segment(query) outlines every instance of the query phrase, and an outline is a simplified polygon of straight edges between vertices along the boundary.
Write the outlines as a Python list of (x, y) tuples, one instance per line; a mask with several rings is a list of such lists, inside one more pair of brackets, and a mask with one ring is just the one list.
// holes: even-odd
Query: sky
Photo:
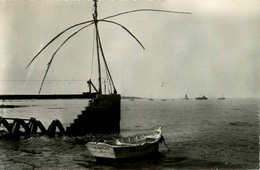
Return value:
[[(103, 1), (99, 0), (98, 5), (98, 17), (101, 18), (126, 11), (138, 9), (154, 9), (191, 12), (193, 14), (184, 14), (153, 12), (140, 12), (123, 15), (109, 19), (126, 27), (144, 45), (145, 50), (123, 29), (117, 25), (109, 23), (99, 23), (99, 31), (105, 56), (113, 78), (118, 93), (125, 96), (131, 96), (161, 98), (182, 98), (187, 94), (191, 99), (201, 95), (205, 95), (210, 98), (221, 97), (222, 93), (228, 98), (259, 98), (259, 92), (260, 2), (256, 0), (245, 1), (241, 0), (163, 0), (159, 1), (147, 0), (134, 1), (126, 0)], [(53, 53), (63, 41), (77, 29), (73, 29), (60, 37), (40, 54), (32, 64), (26, 69), (27, 65), (40, 49), (59, 33), (72, 25), (92, 19), (93, 0), (73, 1), (11, 1), (1, 0), (0, 8), (0, 94), (37, 94), (48, 63)], [(97, 80), (96, 58), (93, 48), (93, 27), (90, 26), (77, 34), (64, 45), (56, 55), (45, 81), (41, 94), (62, 94), (81, 93), (88, 90), (86, 81), (91, 78), (95, 85)]]

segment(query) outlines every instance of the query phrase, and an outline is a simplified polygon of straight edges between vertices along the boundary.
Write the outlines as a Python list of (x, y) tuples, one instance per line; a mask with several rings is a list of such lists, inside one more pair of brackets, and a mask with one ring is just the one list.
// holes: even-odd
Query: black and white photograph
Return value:
[(0, 169), (259, 169), (259, 81), (260, 27), (260, 0), (252, 0), (103, 0), (0, 0), (0, 154)]

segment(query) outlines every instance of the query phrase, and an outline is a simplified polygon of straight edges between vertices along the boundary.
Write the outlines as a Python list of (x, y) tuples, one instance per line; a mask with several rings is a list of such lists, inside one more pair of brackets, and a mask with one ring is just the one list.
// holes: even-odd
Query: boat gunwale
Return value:
[[(161, 127), (158, 128), (160, 129), (154, 130), (158, 132), (158, 134), (151, 136), (153, 135), (147, 135), (143, 143), (139, 144), (141, 143), (128, 143), (122, 142), (122, 144), (111, 144), (103, 142), (89, 142), (85, 145), (87, 146), (89, 145), (93, 145), (106, 146), (112, 148), (123, 148), (136, 147), (141, 146), (154, 144), (158, 142), (162, 139), (162, 134)], [(156, 140), (149, 142), (146, 141), (147, 138), (152, 138)]]
[(161, 135), (160, 137), (155, 140), (156, 141), (150, 142), (145, 142), (141, 144), (135, 143), (137, 144), (127, 143), (121, 145), (115, 144), (109, 144), (102, 142), (88, 142), (86, 145), (106, 146), (112, 148), (124, 148), (135, 147), (147, 145), (153, 144), (159, 142), (162, 137)]

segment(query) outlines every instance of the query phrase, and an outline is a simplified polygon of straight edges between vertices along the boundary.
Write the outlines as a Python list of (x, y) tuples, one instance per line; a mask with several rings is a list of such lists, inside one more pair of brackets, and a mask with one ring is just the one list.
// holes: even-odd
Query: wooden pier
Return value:
[[(89, 106), (85, 108), (82, 112), (74, 121), (69, 127), (65, 130), (61, 122), (57, 119), (52, 121), (47, 130), (43, 125), (40, 120), (36, 120), (35, 118), (26, 119), (18, 118), (12, 118), (0, 117), (0, 126), (2, 125), (6, 129), (8, 133), (18, 137), (22, 135), (26, 136), (30, 136), (34, 134), (48, 135), (50, 137), (54, 137), (58, 133), (55, 131), (59, 130), (59, 134), (63, 134), (75, 136), (80, 136), (85, 135), (89, 133), (118, 133), (120, 130), (120, 119), (121, 111), (120, 107), (121, 103), (121, 95), (117, 94), (103, 95), (99, 94), (94, 98), (89, 101), (90, 102)], [(32, 99), (31, 95), (29, 99)]]
[(24, 100), (41, 99), (74, 99), (88, 99), (95, 98), (98, 93), (83, 93), (81, 94), (35, 94), (12, 94), (0, 95), (0, 100)]

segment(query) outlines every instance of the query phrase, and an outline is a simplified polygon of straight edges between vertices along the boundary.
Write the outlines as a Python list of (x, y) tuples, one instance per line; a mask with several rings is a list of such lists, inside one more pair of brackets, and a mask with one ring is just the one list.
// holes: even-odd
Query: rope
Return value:
[[(70, 79), (72, 80), (66, 79), (68, 80), (65, 79), (63, 80), (44, 80), (47, 81), (55, 81), (53, 82), (58, 81), (89, 81), (87, 79), (83, 80), (85, 79)], [(28, 82), (39, 81), (43, 81), (41, 80), (0, 80), (1, 81), (19, 81), (17, 82), (22, 81), (20, 82), (24, 81)]]
[(167, 145), (165, 140), (163, 136), (162, 137), (161, 139), (162, 141), (165, 145), (168, 150), (168, 151), (172, 151), (171, 150)]

